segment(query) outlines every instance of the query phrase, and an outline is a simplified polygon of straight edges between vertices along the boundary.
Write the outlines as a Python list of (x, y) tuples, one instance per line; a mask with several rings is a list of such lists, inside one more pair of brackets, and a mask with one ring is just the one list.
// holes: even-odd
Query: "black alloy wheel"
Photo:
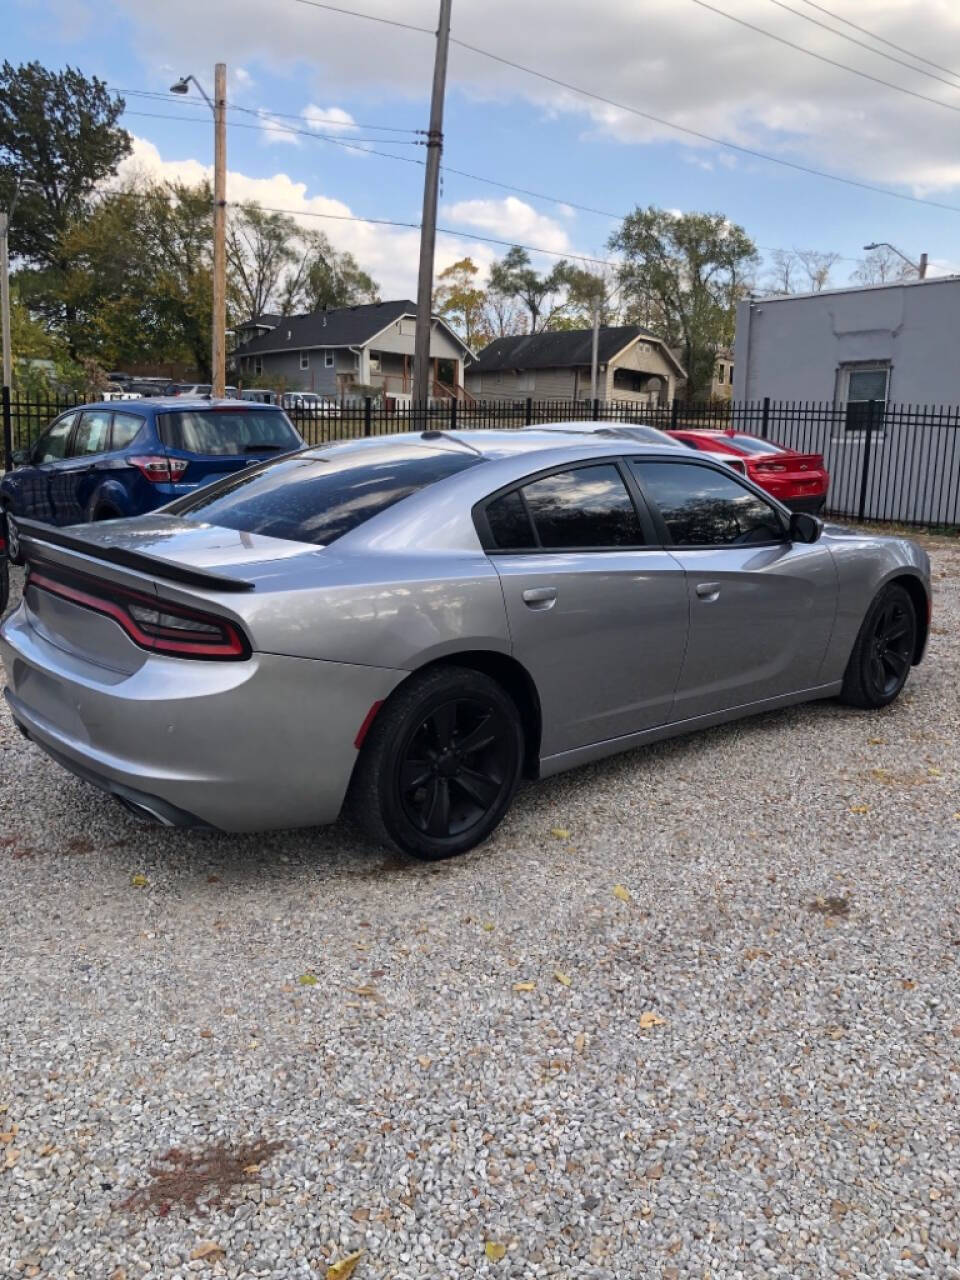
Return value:
[(876, 709), (890, 704), (899, 694), (908, 676), (916, 648), (918, 624), (916, 610), (912, 597), (905, 587), (894, 582), (882, 590), (874, 600), (862, 624), (845, 674), (842, 695), (844, 701), (863, 708)]
[(356, 824), (376, 840), (420, 859), (441, 860), (467, 851), (487, 838), (506, 814), (519, 779), (523, 756), (523, 732), (519, 713), (512, 699), (494, 679), (472, 669), (442, 665), (411, 677), (391, 696), (376, 717), (364, 743), (351, 784), (348, 807)]
[(496, 804), (513, 764), (515, 753), (509, 726), (501, 710), (490, 699), (453, 697), (437, 706), (409, 737), (398, 760), (401, 807), (412, 824), (431, 838), (444, 839), (460, 836), (481, 821)]

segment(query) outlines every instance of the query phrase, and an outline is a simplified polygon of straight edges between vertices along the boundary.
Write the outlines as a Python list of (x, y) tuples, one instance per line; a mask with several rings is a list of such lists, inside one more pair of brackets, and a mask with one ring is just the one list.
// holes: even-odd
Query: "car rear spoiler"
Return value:
[[(243, 592), (255, 590), (255, 583), (245, 580), (226, 577), (206, 570), (186, 567), (143, 553), (112, 546), (103, 546), (76, 535), (57, 529), (38, 521), (17, 517), (15, 521), (18, 532), (27, 541), (61, 548), (128, 569), (148, 574), (156, 578), (209, 590)], [(30, 552), (25, 549), (21, 556), (24, 561), (32, 560)]]

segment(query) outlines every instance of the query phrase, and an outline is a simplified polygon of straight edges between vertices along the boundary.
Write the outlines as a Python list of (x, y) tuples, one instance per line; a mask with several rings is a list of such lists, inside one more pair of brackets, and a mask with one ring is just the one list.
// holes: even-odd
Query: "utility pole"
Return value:
[(10, 388), (12, 381), (12, 361), (11, 338), (8, 242), (10, 215), (8, 210), (0, 211), (0, 313), (3, 357), (2, 362), (2, 385)]
[(922, 280), (925, 279), (928, 265), (928, 254), (925, 252), (920, 255), (918, 267), (918, 278)]
[(412, 403), (426, 407), (430, 390), (430, 343), (432, 328), (432, 299), (440, 164), (443, 146), (443, 116), (452, 0), (441, 0), (436, 49), (427, 150), (420, 248)]
[(212, 397), (225, 396), (226, 262), (225, 237), (226, 221), (226, 64), (217, 62), (215, 70), (214, 107), (215, 139), (213, 297), (211, 369)]
[(591, 400), (595, 402), (598, 396), (598, 371), (600, 312), (600, 300), (599, 295), (594, 302), (593, 317), (591, 374)]

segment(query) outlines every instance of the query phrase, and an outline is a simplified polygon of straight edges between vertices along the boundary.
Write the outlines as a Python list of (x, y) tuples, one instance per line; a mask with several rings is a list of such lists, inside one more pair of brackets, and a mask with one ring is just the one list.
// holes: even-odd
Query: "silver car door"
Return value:
[(790, 542), (783, 515), (741, 479), (695, 460), (673, 463), (646, 459), (630, 463), (649, 505), (663, 522), (672, 553), (686, 571), (690, 605), (690, 633), (672, 718), (679, 721), (817, 687), (837, 608), (837, 571), (825, 544)]
[(671, 554), (649, 543), (654, 531), (645, 512), (639, 517), (622, 473), (613, 461), (562, 468), (496, 497), (487, 506), (487, 546), (501, 579), (514, 653), (536, 682), (542, 709), (542, 754), (546, 756), (626, 735), (669, 720), (687, 636), (689, 603), (683, 571)]

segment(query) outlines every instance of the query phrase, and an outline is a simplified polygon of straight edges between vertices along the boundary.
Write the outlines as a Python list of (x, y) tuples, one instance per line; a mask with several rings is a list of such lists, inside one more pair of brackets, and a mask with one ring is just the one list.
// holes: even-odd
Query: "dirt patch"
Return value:
[(834, 916), (847, 917), (850, 912), (850, 903), (847, 898), (833, 896), (827, 897), (819, 896), (807, 904), (808, 909), (813, 913), (828, 916)]
[(258, 1182), (262, 1166), (281, 1150), (285, 1144), (261, 1140), (233, 1145), (215, 1144), (193, 1153), (177, 1148), (170, 1149), (148, 1171), (150, 1179), (147, 1185), (136, 1190), (119, 1205), (120, 1210), (140, 1209), (166, 1216), (174, 1206), (180, 1206), (189, 1214), (202, 1212), (224, 1203), (235, 1186)]

